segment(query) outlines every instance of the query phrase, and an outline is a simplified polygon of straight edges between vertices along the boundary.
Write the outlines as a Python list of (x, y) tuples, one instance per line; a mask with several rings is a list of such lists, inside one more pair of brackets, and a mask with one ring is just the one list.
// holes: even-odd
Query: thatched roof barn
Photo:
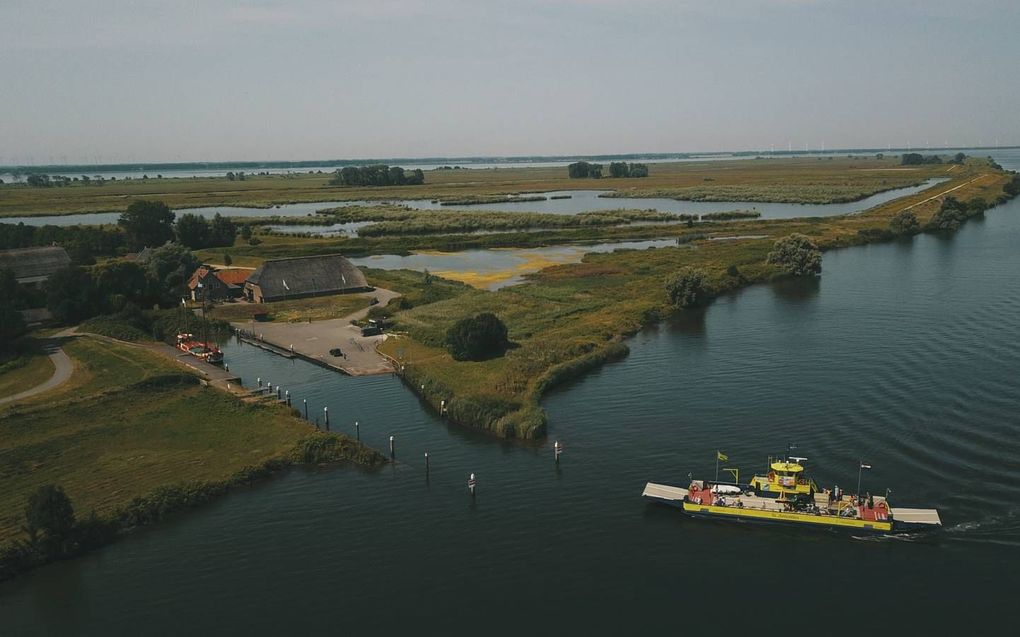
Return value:
[(37, 285), (49, 278), (53, 273), (71, 264), (71, 259), (64, 248), (56, 246), (4, 250), (0, 250), (0, 268), (9, 269), (13, 271), (18, 283), (25, 285)]
[(365, 291), (371, 290), (362, 272), (345, 258), (339, 255), (323, 255), (319, 256), (279, 259), (267, 261), (255, 270), (245, 281), (245, 295), (249, 301), (260, 303), (295, 298)]

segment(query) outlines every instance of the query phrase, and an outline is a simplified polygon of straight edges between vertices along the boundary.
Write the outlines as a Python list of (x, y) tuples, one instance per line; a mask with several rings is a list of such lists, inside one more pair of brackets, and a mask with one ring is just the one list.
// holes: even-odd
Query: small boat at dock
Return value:
[(726, 456), (717, 451), (717, 474), (715, 480), (690, 479), (684, 487), (647, 482), (642, 497), (674, 507), (693, 517), (745, 522), (774, 523), (812, 528), (847, 531), (858, 534), (888, 534), (939, 530), (942, 524), (937, 510), (895, 507), (888, 500), (889, 491), (883, 496), (860, 493), (860, 473), (871, 466), (860, 462), (857, 494), (848, 494), (836, 487), (822, 490), (806, 473), (804, 463), (806, 458), (791, 457), (769, 458), (766, 472), (755, 476), (745, 484), (738, 481), (739, 471), (727, 468), (734, 476), (734, 482), (718, 481), (718, 460), (727, 460)]
[(222, 363), (223, 359), (222, 351), (213, 343), (195, 340), (193, 335), (189, 333), (181, 333), (177, 335), (177, 348), (185, 352), (212, 364), (217, 364)]

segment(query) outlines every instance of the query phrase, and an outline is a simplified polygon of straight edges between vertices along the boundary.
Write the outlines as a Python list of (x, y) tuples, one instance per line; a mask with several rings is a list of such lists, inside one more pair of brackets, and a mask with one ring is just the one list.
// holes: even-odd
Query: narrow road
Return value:
[(44, 349), (48, 354), (54, 366), (54, 373), (48, 380), (32, 388), (13, 395), (0, 398), (0, 404), (17, 401), (37, 395), (61, 385), (71, 377), (73, 370), (73, 363), (60, 346), (61, 340), (73, 334), (76, 328), (72, 327), (64, 330), (47, 339)]
[(980, 175), (966, 182), (932, 196), (928, 198), (906, 207), (902, 210), (909, 210), (915, 207), (936, 199), (956, 190), (971, 184), (989, 175)]

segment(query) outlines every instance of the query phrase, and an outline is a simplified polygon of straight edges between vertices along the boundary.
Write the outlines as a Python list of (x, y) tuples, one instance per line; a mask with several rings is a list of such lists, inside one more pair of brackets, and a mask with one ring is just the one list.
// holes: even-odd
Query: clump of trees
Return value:
[(199, 264), (187, 248), (178, 244), (170, 243), (155, 249), (144, 263), (129, 261), (114, 261), (90, 268), (71, 265), (56, 272), (45, 283), (46, 305), (57, 321), (66, 324), (74, 324), (101, 314), (117, 313), (155, 306), (174, 307), (185, 290), (186, 282)]
[(117, 224), (127, 233), (128, 242), (132, 249), (140, 250), (146, 247), (157, 247), (174, 239), (173, 225), (175, 217), (174, 213), (163, 201), (150, 201), (145, 200), (132, 202), (125, 212), (121, 214)]
[(1011, 197), (1015, 197), (1020, 194), (1020, 175), (1015, 174), (1010, 181), (1005, 184), (1003, 188), (1004, 192)]
[(702, 270), (685, 266), (666, 280), (665, 288), (670, 303), (677, 308), (690, 308), (703, 304), (707, 299), (708, 295), (706, 274)]
[(424, 172), (420, 169), (415, 169), (411, 171), (405, 171), (402, 167), (390, 166), (380, 164), (367, 166), (348, 166), (334, 172), (334, 176), (329, 183), (338, 186), (388, 186), (419, 185), (424, 183)]
[(568, 164), (568, 174), (570, 179), (578, 179), (587, 178), (598, 179), (602, 177), (603, 166), (600, 164), (580, 161)]
[(913, 165), (936, 164), (943, 164), (942, 159), (937, 155), (928, 155), (926, 156), (919, 153), (906, 153), (901, 156), (901, 165)]
[(787, 274), (795, 276), (806, 276), (819, 274), (821, 270), (822, 255), (816, 244), (808, 237), (801, 234), (795, 233), (777, 240), (774, 244), (773, 248), (768, 254), (766, 263), (777, 266)]
[(915, 213), (910, 210), (905, 210), (899, 212), (890, 219), (889, 229), (892, 234), (898, 236), (908, 236), (916, 234), (920, 231), (920, 224)]
[(127, 250), (126, 235), (118, 229), (104, 226), (57, 226), (53, 225), (33, 226), (22, 223), (16, 224), (0, 224), (0, 249), (9, 249), (56, 245), (66, 248), (74, 264), (89, 265), (94, 263), (94, 256), (113, 256)]
[(462, 319), (453, 325), (448, 331), (446, 337), (447, 350), (455, 360), (463, 361), (468, 360), (478, 361), (496, 357), (503, 355), (509, 346), (508, 332), (504, 323), (492, 313), (481, 313), (476, 316)]
[(237, 232), (236, 225), (228, 218), (216, 213), (211, 221), (202, 216), (191, 213), (185, 213), (174, 223), (174, 229), (177, 241), (191, 249), (197, 249), (213, 247), (228, 247), (233, 245)]
[(0, 580), (6, 579), (33, 567), (55, 560), (74, 556), (109, 543), (116, 535), (117, 527), (115, 523), (99, 519), (94, 512), (82, 518), (77, 517), (71, 502), (61, 486), (46, 485), (40, 487), (30, 495), (24, 511), (25, 524), (23, 528), (27, 536), (27, 541), (17, 540), (0, 549)]
[(229, 170), (226, 174), (226, 178), (230, 181), (245, 181), (246, 177), (245, 172), (239, 172), (235, 173)]
[(965, 154), (961, 152), (957, 152), (953, 157), (947, 163), (959, 165), (963, 164), (966, 158)]
[(964, 203), (951, 196), (947, 196), (943, 201), (938, 211), (934, 214), (926, 225), (925, 230), (938, 233), (951, 233), (959, 229), (968, 218), (982, 213), (988, 207), (984, 200), (977, 199)]
[(642, 178), (648, 176), (648, 168), (646, 164), (638, 163), (616, 162), (611, 162), (609, 166), (610, 177), (619, 178)]

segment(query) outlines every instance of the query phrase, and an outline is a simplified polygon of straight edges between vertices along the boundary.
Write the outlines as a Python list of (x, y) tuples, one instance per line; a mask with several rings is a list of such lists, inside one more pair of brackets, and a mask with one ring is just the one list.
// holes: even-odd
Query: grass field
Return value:
[(225, 481), (238, 472), (273, 459), (292, 457), (296, 447), (313, 434), (309, 426), (281, 406), (246, 402), (219, 390), (201, 386), (172, 362), (145, 350), (80, 336), (64, 347), (77, 365), (72, 380), (60, 388), (13, 407), (0, 407), (0, 518), (0, 543), (17, 537), (27, 496), (38, 487), (49, 483), (63, 486), (81, 517), (93, 509), (102, 516), (110, 515), (133, 499), (169, 484)]
[(944, 165), (900, 167), (896, 158), (798, 158), (666, 163), (649, 165), (650, 176), (642, 179), (568, 179), (566, 167), (542, 168), (516, 168), (427, 171), (425, 184), (418, 186), (348, 188), (329, 185), (329, 174), (255, 176), (242, 181), (230, 181), (225, 178), (138, 179), (93, 185), (78, 183), (66, 187), (32, 188), (25, 185), (0, 185), (0, 217), (123, 210), (136, 199), (160, 199), (175, 208), (221, 205), (260, 207), (295, 202), (410, 199), (487, 200), (495, 195), (585, 189), (613, 190), (622, 196), (662, 196), (707, 199), (729, 198), (738, 195), (744, 200), (767, 201), (797, 201), (819, 203), (859, 199), (882, 190), (916, 184), (930, 177), (943, 175), (948, 167)]
[(32, 388), (48, 380), (54, 372), (54, 366), (47, 355), (40, 351), (33, 351), (0, 364), (0, 398), (12, 395)]

